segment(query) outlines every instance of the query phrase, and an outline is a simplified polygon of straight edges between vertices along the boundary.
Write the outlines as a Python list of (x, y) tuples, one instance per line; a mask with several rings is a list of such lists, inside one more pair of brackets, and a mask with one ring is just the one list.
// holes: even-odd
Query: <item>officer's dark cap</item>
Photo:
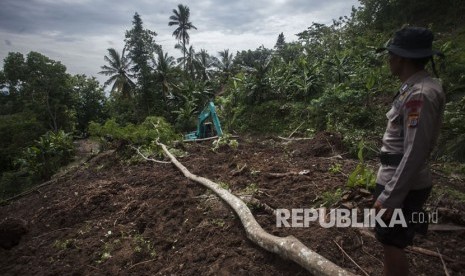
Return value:
[(432, 49), (432, 44), (434, 37), (432, 32), (428, 29), (421, 27), (404, 27), (396, 32), (393, 38), (388, 42), (387, 46), (382, 48), (378, 48), (376, 52), (381, 52), (386, 50), (392, 53), (401, 57), (408, 58), (414, 58), (412, 59), (430, 57), (434, 55), (442, 55), (441, 53)]

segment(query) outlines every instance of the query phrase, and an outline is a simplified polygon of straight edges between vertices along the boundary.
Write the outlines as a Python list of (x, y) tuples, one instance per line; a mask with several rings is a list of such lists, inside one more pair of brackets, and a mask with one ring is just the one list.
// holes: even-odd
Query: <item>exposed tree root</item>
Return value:
[(237, 197), (210, 180), (190, 173), (168, 150), (164, 144), (156, 143), (161, 146), (164, 152), (170, 159), (173, 164), (188, 178), (203, 185), (211, 190), (229, 205), (236, 213), (239, 217), (245, 229), (248, 238), (256, 244), (269, 251), (278, 254), (282, 257), (293, 261), (299, 264), (310, 272), (316, 275), (355, 275), (350, 272), (340, 267), (308, 248), (293, 236), (283, 237), (278, 237), (268, 233), (258, 224), (250, 210), (244, 202)]

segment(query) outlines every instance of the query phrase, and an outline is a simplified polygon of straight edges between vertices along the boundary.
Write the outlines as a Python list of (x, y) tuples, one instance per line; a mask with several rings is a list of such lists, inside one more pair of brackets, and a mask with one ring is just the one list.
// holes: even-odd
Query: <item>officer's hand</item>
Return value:
[(382, 210), (384, 209), (385, 211), (381, 218), (385, 221), (389, 221), (391, 218), (393, 213), (393, 209), (391, 208), (384, 208), (381, 202), (377, 200), (376, 199), (375, 205), (374, 203), (373, 207), (377, 213)]

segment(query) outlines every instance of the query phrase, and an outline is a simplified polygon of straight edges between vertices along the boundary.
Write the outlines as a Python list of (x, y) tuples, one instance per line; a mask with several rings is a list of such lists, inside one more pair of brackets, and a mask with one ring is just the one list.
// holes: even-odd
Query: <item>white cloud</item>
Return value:
[[(207, 49), (211, 55), (217, 55), (217, 52), (229, 49), (231, 53), (236, 53), (236, 51), (251, 49), (255, 49), (262, 45), (264, 45), (269, 48), (274, 46), (276, 38), (259, 34), (248, 33), (238, 34), (227, 34), (217, 31), (213, 31), (211, 32), (201, 32), (197, 34), (192, 39), (192, 44), (198, 46), (194, 46), (196, 50), (202, 49)], [(243, 47), (248, 44), (247, 48)]]
[[(83, 74), (96, 76), (103, 84), (105, 78), (97, 74), (104, 62), (103, 58), (107, 53), (107, 48), (112, 47), (119, 51), (123, 48), (125, 31), (131, 29), (133, 16), (136, 11), (140, 14), (146, 28), (156, 31), (158, 35), (155, 40), (171, 55), (179, 57), (181, 53), (173, 48), (177, 41), (172, 35), (174, 28), (168, 26), (169, 17), (179, 4), (179, 0), (138, 0), (134, 1), (118, 0), (110, 1), (104, 0), (0, 0), (0, 66), (3, 66), (3, 60), (9, 52), (19, 52), (26, 54), (30, 51), (37, 51), (66, 65), (70, 74)], [(203, 48), (213, 55), (227, 48), (233, 53), (242, 50), (255, 49), (262, 45), (268, 48), (273, 48), (279, 33), (283, 32), (288, 42), (295, 40), (295, 34), (303, 31), (314, 22), (329, 24), (334, 18), (350, 14), (352, 5), (357, 5), (357, 0), (329, 0), (325, 1), (315, 0), (239, 0), (235, 1), (225, 0), (186, 0), (181, 2), (190, 8), (192, 22), (199, 29), (190, 31), (191, 43), (197, 51)]]
[[(79, 37), (71, 37), (72, 43), (66, 40), (57, 40), (55, 33), (47, 35), (40, 34), (36, 35), (14, 34), (7, 34), (0, 31), (0, 37), (4, 38), (9, 41), (11, 45), (6, 45), (6, 47), (2, 47), (2, 51), (0, 58), (4, 59), (8, 52), (20, 52), (26, 55), (31, 51), (36, 51), (56, 61), (59, 61), (67, 67), (67, 71), (72, 74), (85, 74), (89, 76), (93, 75), (102, 80), (97, 73), (100, 71), (100, 66), (104, 64), (103, 56), (108, 53), (106, 49), (112, 47), (118, 49), (122, 49), (124, 45), (123, 40), (117, 40), (112, 36), (108, 35)], [(119, 45), (114, 46), (115, 42)]]

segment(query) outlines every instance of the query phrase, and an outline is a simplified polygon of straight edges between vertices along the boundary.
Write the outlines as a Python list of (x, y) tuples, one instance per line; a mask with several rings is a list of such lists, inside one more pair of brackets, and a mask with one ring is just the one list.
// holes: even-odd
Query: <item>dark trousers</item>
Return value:
[[(375, 227), (376, 238), (382, 243), (388, 245), (395, 246), (399, 248), (404, 248), (407, 246), (412, 244), (415, 233), (426, 234), (428, 226), (428, 214), (424, 213), (423, 206), (427, 200), (431, 192), (432, 187), (422, 189), (409, 191), (403, 203), (402, 211), (403, 215), (406, 220), (407, 227), (397, 224), (389, 228), (389, 222), (386, 222), (387, 226), (383, 227), (377, 223)], [(384, 191), (384, 185), (377, 184), (373, 194), (375, 199)], [(423, 218), (426, 220), (419, 222), (417, 218)]]

